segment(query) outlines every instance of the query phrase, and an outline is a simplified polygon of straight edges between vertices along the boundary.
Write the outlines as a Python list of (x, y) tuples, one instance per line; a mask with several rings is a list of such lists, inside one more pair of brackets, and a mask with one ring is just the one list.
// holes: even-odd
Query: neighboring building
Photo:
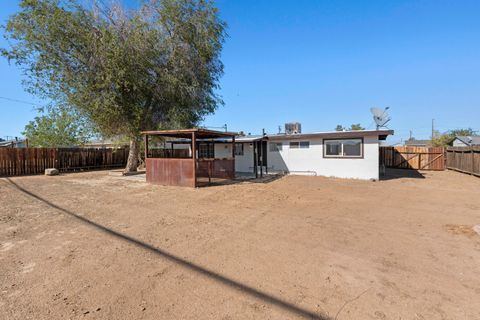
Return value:
[(406, 140), (404, 144), (405, 146), (420, 147), (427, 147), (432, 146), (432, 141), (430, 140), (418, 140), (414, 138), (409, 138), (411, 139)]
[(452, 145), (452, 146), (457, 147), (465, 147), (476, 146), (480, 146), (480, 136), (458, 136), (453, 140)]
[[(236, 137), (235, 158), (235, 166), (236, 172), (245, 173), (284, 173), (306, 175), (318, 175), (344, 178), (369, 179), (379, 180), (379, 142), (393, 134), (393, 130), (381, 130), (377, 131), (359, 130), (360, 131), (320, 132), (300, 134), (279, 134), (260, 136)], [(214, 157), (219, 158), (227, 158), (232, 154), (231, 145), (216, 142), (214, 146)]]
[(122, 142), (120, 138), (111, 138), (113, 139), (106, 138), (108, 139), (104, 139), (92, 140), (82, 145), (82, 147), (87, 148), (117, 148), (124, 147), (128, 146), (128, 143), (124, 142)]
[(28, 143), (27, 139), (22, 139), (16, 138), (11, 140), (7, 140), (1, 139), (0, 142), (0, 148), (9, 148), (7, 147), (14, 148), (23, 148), (28, 147)]

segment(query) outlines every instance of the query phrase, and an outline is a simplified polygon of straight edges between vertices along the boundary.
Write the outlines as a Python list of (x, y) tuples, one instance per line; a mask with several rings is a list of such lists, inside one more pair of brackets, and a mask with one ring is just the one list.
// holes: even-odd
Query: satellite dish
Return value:
[(377, 130), (378, 130), (383, 127), (386, 127), (386, 125), (391, 119), (386, 111), (390, 108), (388, 107), (383, 110), (378, 108), (371, 108), (370, 110), (373, 115), (374, 120), (376, 124)]

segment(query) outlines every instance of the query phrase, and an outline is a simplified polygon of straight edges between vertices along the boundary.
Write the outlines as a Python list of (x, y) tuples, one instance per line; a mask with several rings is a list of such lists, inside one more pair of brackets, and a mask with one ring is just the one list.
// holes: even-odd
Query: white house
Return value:
[[(305, 175), (314, 175), (345, 178), (350, 178), (370, 180), (370, 179), (379, 180), (379, 142), (386, 139), (388, 135), (394, 134), (392, 130), (364, 130), (362, 131), (346, 131), (282, 134), (237, 137), (235, 148), (235, 168), (237, 172), (253, 174), (282, 173)], [(214, 154), (216, 158), (228, 157), (232, 152), (230, 144), (214, 143)]]

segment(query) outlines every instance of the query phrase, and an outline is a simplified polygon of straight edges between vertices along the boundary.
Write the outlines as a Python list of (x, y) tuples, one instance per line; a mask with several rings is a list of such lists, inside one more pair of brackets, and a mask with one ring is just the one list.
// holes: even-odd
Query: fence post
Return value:
[(474, 151), (473, 144), (470, 149), (471, 159), (471, 172), (473, 175), (475, 171), (474, 160)]

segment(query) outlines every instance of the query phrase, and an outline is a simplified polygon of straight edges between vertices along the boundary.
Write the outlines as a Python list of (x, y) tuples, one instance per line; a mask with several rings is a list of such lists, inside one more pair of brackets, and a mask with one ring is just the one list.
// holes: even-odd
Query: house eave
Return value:
[(381, 140), (386, 140), (387, 136), (395, 134), (393, 130), (359, 130), (355, 131), (346, 131), (324, 132), (319, 132), (300, 134), (296, 134), (286, 135), (288, 134), (280, 135), (267, 135), (268, 140), (276, 141), (281, 140), (290, 140), (313, 139), (336, 139), (334, 138), (343, 139), (347, 138), (370, 137), (377, 137)]

